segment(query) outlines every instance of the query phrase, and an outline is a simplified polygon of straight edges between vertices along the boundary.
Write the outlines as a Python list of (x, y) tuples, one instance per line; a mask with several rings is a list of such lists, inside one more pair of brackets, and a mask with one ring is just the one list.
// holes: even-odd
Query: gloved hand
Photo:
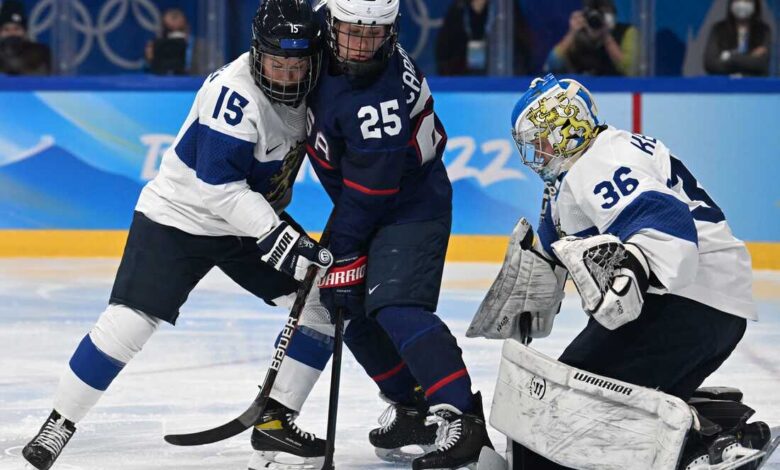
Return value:
[(284, 220), (270, 232), (258, 240), (257, 244), (262, 254), (261, 260), (280, 272), (290, 275), (300, 282), (304, 279), (308, 267), (313, 264), (326, 270), (332, 264), (333, 258), (330, 252), (324, 247), (314, 241), (305, 234), (300, 233)]
[(335, 315), (339, 308), (344, 308), (344, 319), (355, 318), (365, 313), (364, 303), (367, 256), (357, 253), (354, 253), (336, 258), (333, 265), (322, 278), (318, 284), (320, 292), (320, 300), (329, 312), (331, 322), (335, 324)]

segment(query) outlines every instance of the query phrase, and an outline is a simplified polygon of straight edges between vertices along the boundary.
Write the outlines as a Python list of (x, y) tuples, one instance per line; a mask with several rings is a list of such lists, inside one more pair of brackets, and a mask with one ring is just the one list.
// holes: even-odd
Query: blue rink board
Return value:
[[(164, 79), (138, 76), (120, 77), (0, 79), (0, 229), (124, 229), (128, 225), (137, 194), (145, 182), (155, 174), (162, 153), (173, 140), (192, 103), (200, 78)], [(780, 145), (780, 127), (774, 119), (760, 120), (780, 104), (780, 80), (680, 79), (642, 79), (634, 80), (581, 78), (584, 84), (594, 90), (602, 118), (614, 126), (632, 129), (633, 92), (642, 92), (642, 132), (660, 138), (686, 163), (725, 212), (736, 235), (747, 240), (780, 241), (780, 191), (775, 181), (780, 169), (776, 152)], [(497, 234), (509, 232), (519, 216), (537, 219), (542, 185), (537, 176), (521, 165), (509, 133), (509, 118), (514, 102), (529, 79), (435, 79), (431, 79), (437, 110), (450, 138), (444, 158), (454, 185), (454, 234)], [(330, 205), (308, 167), (300, 175), (290, 212), (310, 230), (321, 229)]]

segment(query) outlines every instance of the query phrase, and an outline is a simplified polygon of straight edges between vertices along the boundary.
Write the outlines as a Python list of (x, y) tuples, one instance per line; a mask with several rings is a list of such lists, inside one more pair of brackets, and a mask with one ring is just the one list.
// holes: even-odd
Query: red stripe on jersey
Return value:
[(372, 377), (371, 377), (375, 382), (379, 382), (387, 379), (395, 375), (401, 371), (405, 367), (405, 362), (401, 361), (400, 363), (391, 369), (385, 372)]
[(467, 375), (467, 371), (464, 367), (463, 369), (459, 370), (440, 380), (427, 389), (425, 393), (426, 398), (433, 394), (437, 391), (443, 387), (456, 380)]
[(347, 179), (343, 179), (343, 182), (346, 186), (368, 195), (379, 196), (391, 195), (395, 194), (399, 192), (399, 188), (381, 190), (371, 189), (354, 182)]
[(306, 148), (307, 152), (311, 158), (312, 158), (319, 164), (323, 167), (329, 170), (333, 170), (335, 168), (328, 163), (324, 160), (318, 157), (315, 150), (314, 149), (310, 144), (306, 144)]

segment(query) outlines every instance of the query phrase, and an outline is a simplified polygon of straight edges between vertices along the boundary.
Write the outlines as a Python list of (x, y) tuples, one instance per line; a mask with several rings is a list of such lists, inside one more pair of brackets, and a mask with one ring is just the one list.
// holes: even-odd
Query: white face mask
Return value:
[(736, 0), (731, 5), (731, 11), (736, 18), (742, 20), (748, 19), (753, 15), (755, 8), (754, 2), (747, 0)]
[(610, 30), (614, 29), (614, 27), (616, 23), (615, 15), (612, 13), (604, 13), (604, 22), (606, 27)]

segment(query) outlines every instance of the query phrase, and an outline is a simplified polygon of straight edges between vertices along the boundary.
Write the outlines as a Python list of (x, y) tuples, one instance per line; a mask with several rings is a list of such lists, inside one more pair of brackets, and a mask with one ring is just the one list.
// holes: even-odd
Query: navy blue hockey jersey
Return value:
[(447, 135), (433, 109), (433, 100), (427, 81), (414, 62), (398, 45), (381, 77), (366, 87), (355, 87), (345, 75), (329, 73), (326, 63), (317, 87), (309, 97), (307, 116), (307, 153), (320, 180), (336, 207), (336, 215), (331, 227), (332, 235), (330, 247), (335, 255), (366, 251), (368, 241), (377, 228), (385, 225), (435, 219), (451, 212), (452, 189), (442, 159)]

